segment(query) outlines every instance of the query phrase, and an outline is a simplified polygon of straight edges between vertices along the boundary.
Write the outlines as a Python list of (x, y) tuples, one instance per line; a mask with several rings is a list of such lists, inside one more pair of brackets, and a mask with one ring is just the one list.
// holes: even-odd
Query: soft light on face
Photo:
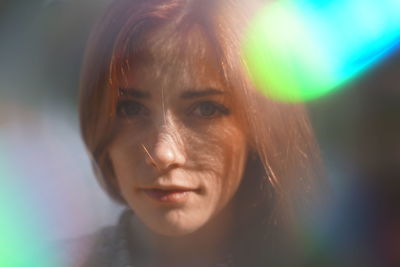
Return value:
[(214, 218), (233, 198), (240, 184), (247, 155), (246, 139), (230, 90), (226, 89), (218, 78), (209, 61), (199, 58), (196, 65), (185, 60), (185, 53), (175, 56), (173, 61), (164, 58), (166, 53), (161, 52), (149, 62), (140, 64), (121, 88), (117, 113), (117, 133), (109, 149), (109, 155), (121, 194), (142, 222), (153, 231), (162, 235), (175, 236), (187, 234), (196, 231)]

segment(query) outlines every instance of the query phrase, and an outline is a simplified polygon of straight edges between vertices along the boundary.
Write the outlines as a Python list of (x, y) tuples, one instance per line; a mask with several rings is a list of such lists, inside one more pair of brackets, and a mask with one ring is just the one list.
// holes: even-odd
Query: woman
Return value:
[(320, 176), (318, 153), (305, 109), (300, 105), (278, 103), (260, 96), (246, 74), (246, 68), (240, 56), (240, 49), (248, 20), (259, 7), (257, 2), (228, 0), (221, 1), (171, 0), (114, 0), (92, 34), (88, 47), (82, 74), (80, 107), (82, 135), (98, 169), (98, 178), (111, 197), (127, 206), (128, 210), (122, 217), (118, 226), (103, 232), (103, 238), (97, 245), (86, 266), (253, 266), (288, 262), (283, 253), (295, 252), (294, 235), (288, 234), (295, 217), (294, 206), (312, 199), (316, 181)]

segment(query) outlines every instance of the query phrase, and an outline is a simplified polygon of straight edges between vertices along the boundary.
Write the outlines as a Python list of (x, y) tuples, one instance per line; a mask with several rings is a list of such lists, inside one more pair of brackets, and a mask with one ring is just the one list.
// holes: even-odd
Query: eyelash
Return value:
[[(120, 101), (117, 105), (117, 115), (122, 118), (126, 118), (136, 116), (146, 116), (150, 114), (150, 111), (143, 105), (138, 102), (134, 101), (124, 100), (126, 101)], [(128, 109), (130, 108), (131, 110)]]
[[(187, 115), (191, 116), (192, 115), (201, 118), (207, 119), (211, 119), (219, 116), (230, 115), (230, 110), (223, 105), (212, 101), (204, 101), (193, 104), (189, 109)], [(137, 116), (147, 116), (150, 114), (150, 110), (140, 103), (135, 101), (127, 100), (122, 100), (117, 105), (117, 116), (121, 118), (127, 118)]]
[[(227, 109), (224, 105), (211, 101), (203, 101), (195, 104), (189, 109), (188, 115), (193, 115), (197, 117), (208, 119), (210, 119), (221, 116), (228, 115), (229, 115), (230, 112), (228, 108)], [(201, 114), (201, 108), (208, 108), (212, 107), (211, 114)], [(198, 112), (198, 114), (194, 113)]]

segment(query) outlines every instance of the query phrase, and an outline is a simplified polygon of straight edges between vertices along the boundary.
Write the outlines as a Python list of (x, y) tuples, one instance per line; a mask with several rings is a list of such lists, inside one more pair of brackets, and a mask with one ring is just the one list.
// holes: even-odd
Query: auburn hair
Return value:
[(202, 47), (190, 45), (197, 39), (186, 39), (187, 33), (196, 29), (212, 48), (218, 67), (218, 74), (230, 89), (234, 92), (246, 122), (243, 126), (248, 133), (251, 150), (248, 161), (254, 179), (256, 187), (268, 195), (264, 200), (270, 202), (271, 209), (288, 211), (294, 206), (313, 197), (322, 180), (321, 164), (317, 146), (305, 107), (301, 104), (285, 103), (276, 102), (260, 95), (248, 76), (246, 65), (241, 55), (241, 46), (245, 36), (246, 28), (254, 13), (263, 1), (217, 0), (114, 0), (91, 34), (88, 44), (81, 77), (80, 92), (80, 122), (82, 136), (97, 170), (97, 178), (112, 198), (120, 202), (124, 202), (114, 181), (114, 174), (107, 150), (113, 136), (118, 94), (118, 82), (125, 77), (127, 72), (143, 59), (147, 46), (152, 45), (149, 40), (156, 38), (164, 38), (161, 44), (167, 52), (178, 44), (185, 45), (186, 49), (191, 49), (192, 54), (201, 53)]

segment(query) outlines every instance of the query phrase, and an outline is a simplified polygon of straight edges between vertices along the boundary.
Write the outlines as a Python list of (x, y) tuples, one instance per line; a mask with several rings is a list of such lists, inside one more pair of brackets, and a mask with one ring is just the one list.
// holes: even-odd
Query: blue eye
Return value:
[(137, 116), (145, 116), (150, 114), (149, 110), (143, 105), (137, 102), (133, 101), (120, 101), (117, 106), (117, 114), (118, 116), (123, 118)]
[(199, 103), (195, 105), (191, 112), (191, 114), (192, 114), (199, 117), (208, 118), (212, 118), (221, 115), (227, 115), (229, 114), (229, 110), (224, 106), (211, 101), (205, 101)]

